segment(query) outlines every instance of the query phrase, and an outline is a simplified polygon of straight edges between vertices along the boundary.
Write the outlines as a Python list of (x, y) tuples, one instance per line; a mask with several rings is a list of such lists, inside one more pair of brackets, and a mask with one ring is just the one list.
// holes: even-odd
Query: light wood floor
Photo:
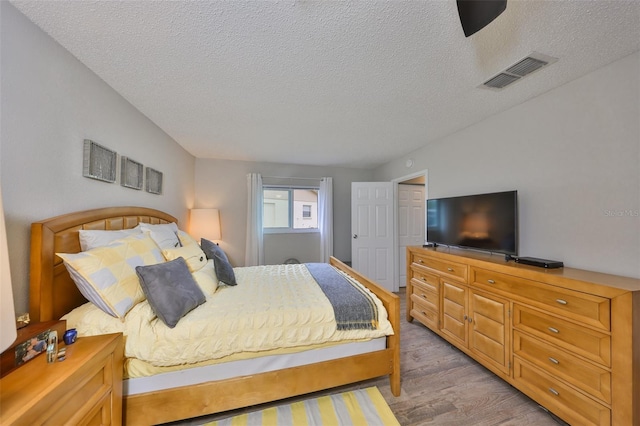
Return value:
[(401, 362), (402, 392), (400, 397), (394, 397), (391, 393), (388, 378), (376, 379), (273, 403), (175, 423), (171, 425), (196, 425), (242, 413), (313, 397), (373, 386), (378, 387), (401, 425), (445, 425), (458, 426), (475, 425), (482, 426), (505, 425), (517, 426), (526, 425), (544, 426), (549, 425), (557, 426), (559, 423), (533, 401), (433, 333), (417, 321), (410, 323), (405, 320), (405, 293), (403, 287), (399, 294), (402, 302), (401, 325)]

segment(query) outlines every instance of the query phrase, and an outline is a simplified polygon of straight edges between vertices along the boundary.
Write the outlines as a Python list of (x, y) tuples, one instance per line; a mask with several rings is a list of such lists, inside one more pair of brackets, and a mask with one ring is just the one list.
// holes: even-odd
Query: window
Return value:
[(318, 187), (297, 187), (263, 186), (263, 227), (266, 232), (278, 233), (295, 232), (318, 232)]

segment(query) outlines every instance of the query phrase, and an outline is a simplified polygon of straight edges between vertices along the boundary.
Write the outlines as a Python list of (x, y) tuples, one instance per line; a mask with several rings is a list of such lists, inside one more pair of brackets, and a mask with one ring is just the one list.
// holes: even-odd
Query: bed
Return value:
[[(208, 381), (203, 374), (196, 374), (198, 381), (187, 385), (167, 388), (163, 385), (154, 385), (135, 391), (126, 386), (123, 407), (125, 424), (159, 424), (258, 404), (383, 376), (389, 376), (391, 390), (394, 396), (400, 396), (400, 367), (399, 354), (400, 308), (398, 296), (377, 285), (335, 258), (331, 258), (330, 264), (357, 280), (377, 296), (386, 310), (395, 334), (381, 338), (383, 345), (368, 352), (359, 351), (350, 356), (329, 357), (318, 362), (304, 363), (261, 372), (254, 372)], [(157, 210), (139, 207), (113, 207), (72, 213), (33, 223), (31, 232), (30, 311), (32, 321), (45, 321), (59, 318), (87, 302), (75, 285), (57, 253), (76, 253), (81, 250), (77, 232), (82, 229), (115, 230), (135, 228), (139, 223), (160, 224), (178, 222), (173, 216)]]

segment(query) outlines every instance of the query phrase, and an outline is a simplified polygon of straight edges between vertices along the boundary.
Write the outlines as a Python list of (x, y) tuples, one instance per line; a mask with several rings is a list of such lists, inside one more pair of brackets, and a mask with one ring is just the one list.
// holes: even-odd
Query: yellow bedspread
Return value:
[[(300, 347), (338, 341), (373, 338), (394, 334), (386, 312), (378, 298), (371, 293), (380, 311), (379, 330), (355, 330), (337, 331), (331, 305), (304, 265), (270, 265), (265, 266), (234, 268), (238, 285), (233, 287), (220, 285), (214, 293), (205, 291), (207, 302), (193, 310), (180, 320), (176, 327), (171, 329), (155, 317), (149, 304), (145, 301), (138, 304), (127, 314), (124, 321), (109, 316), (91, 304), (85, 304), (65, 316), (69, 328), (76, 327), (80, 336), (118, 332), (125, 334), (125, 357), (142, 360), (154, 366), (169, 366), (198, 363), (244, 352), (256, 352), (269, 351), (285, 347)], [(199, 283), (203, 281), (194, 275)]]

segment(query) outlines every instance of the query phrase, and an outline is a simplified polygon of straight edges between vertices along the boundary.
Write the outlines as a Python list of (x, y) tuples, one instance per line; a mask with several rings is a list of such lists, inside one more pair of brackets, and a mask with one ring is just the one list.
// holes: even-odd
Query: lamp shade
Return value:
[(9, 260), (7, 239), (1, 190), (0, 193), (0, 322), (0, 353), (13, 344), (17, 336), (16, 323)]
[(189, 229), (191, 235), (197, 238), (203, 238), (212, 241), (221, 239), (220, 221), (218, 209), (191, 209), (190, 214), (190, 222)]

